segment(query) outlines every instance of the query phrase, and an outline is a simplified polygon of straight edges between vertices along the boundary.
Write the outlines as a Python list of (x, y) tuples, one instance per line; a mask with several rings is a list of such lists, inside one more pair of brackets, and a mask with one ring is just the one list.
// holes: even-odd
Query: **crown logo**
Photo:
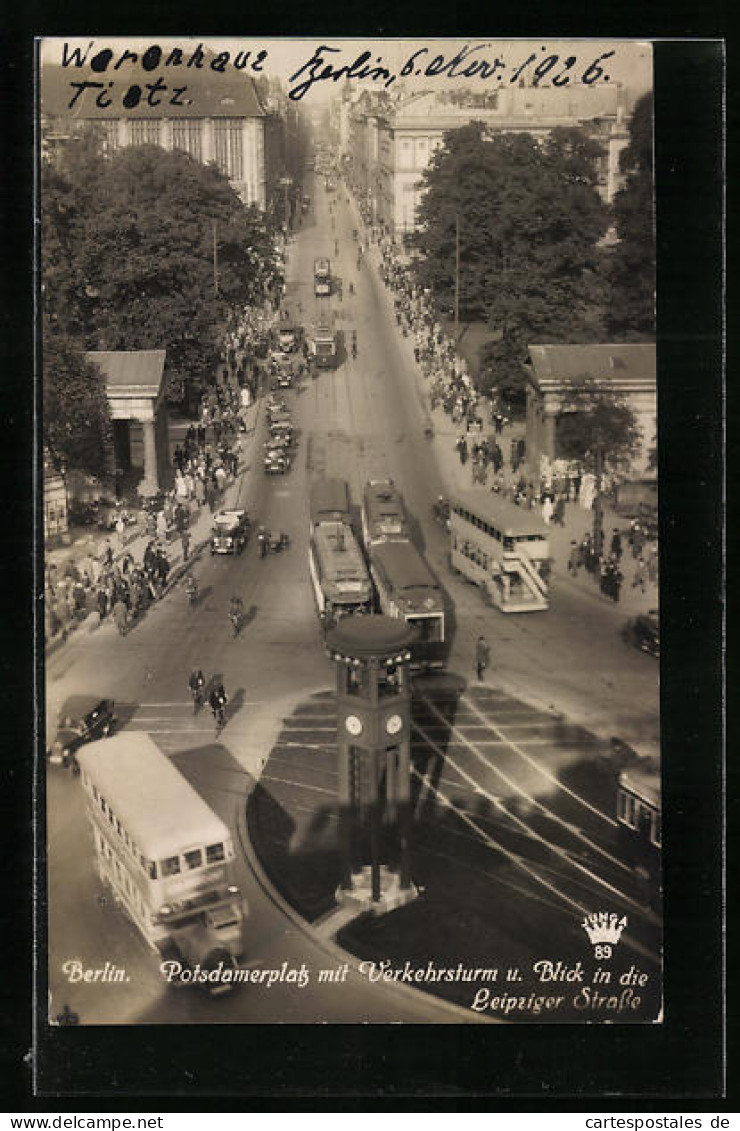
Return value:
[(618, 917), (618, 913), (596, 912), (586, 915), (582, 925), (589, 937), (590, 942), (594, 945), (601, 944), (614, 944), (618, 943), (622, 933), (627, 925), (627, 916)]

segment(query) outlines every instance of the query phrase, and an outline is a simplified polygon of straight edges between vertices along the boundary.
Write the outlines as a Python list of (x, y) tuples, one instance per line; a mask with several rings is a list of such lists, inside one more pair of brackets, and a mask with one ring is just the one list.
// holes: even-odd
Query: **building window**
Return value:
[(190, 119), (172, 119), (172, 130), (173, 148), (185, 151), (198, 161), (202, 161), (202, 146), (201, 121)]
[(221, 172), (230, 179), (237, 180), (244, 180), (243, 137), (241, 119), (235, 119), (224, 118), (214, 120), (214, 138), (215, 160)]
[(102, 135), (104, 152), (112, 152), (118, 148), (118, 121), (104, 121), (99, 123), (99, 128)]
[(160, 121), (149, 119), (132, 119), (130, 123), (132, 145), (140, 145), (147, 144), (160, 145)]

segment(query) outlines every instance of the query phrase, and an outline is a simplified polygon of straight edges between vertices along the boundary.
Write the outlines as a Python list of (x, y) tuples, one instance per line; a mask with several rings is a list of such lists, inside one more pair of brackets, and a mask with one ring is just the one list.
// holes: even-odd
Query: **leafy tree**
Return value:
[(588, 467), (594, 468), (597, 450), (600, 446), (604, 460), (604, 465), (616, 470), (627, 468), (640, 446), (640, 432), (635, 414), (623, 395), (612, 392), (589, 376), (584, 375), (569, 382), (562, 395), (564, 412), (559, 416), (557, 424), (557, 449), (560, 456), (581, 461)]
[[(168, 153), (153, 145), (125, 148), (105, 157), (91, 154), (87, 144), (78, 150), (71, 147), (63, 162), (43, 169), (41, 201), (41, 249), (45, 315), (58, 331), (76, 336), (84, 349), (128, 350), (166, 348), (167, 395), (172, 402), (184, 401), (189, 387), (197, 389), (209, 381), (218, 357), (221, 328), (230, 308), (263, 301), (275, 273), (274, 251), (269, 232), (258, 209), (245, 206), (215, 166), (203, 166), (183, 152)], [(217, 245), (218, 287), (214, 285), (214, 230)]]
[(474, 122), (447, 134), (424, 174), (425, 191), (419, 211), (420, 229), (414, 238), (423, 255), (416, 268), (419, 283), (433, 292), (442, 312), (449, 314), (454, 307), (456, 235), (459, 231), (460, 267), (459, 299), (461, 315), (468, 319), (484, 319), (501, 340), (491, 345), (484, 360), (485, 380), (522, 397), (520, 365), (525, 359), (527, 345), (534, 341), (593, 341), (602, 338), (604, 290), (599, 277), (600, 259), (597, 245), (607, 228), (608, 212), (597, 191), (600, 147), (578, 128), (557, 128), (540, 142), (527, 133), (487, 135), (484, 124)]
[(608, 321), (611, 338), (632, 340), (655, 336), (655, 255), (653, 155), (653, 95), (645, 95), (635, 106), (629, 129), (630, 137), (629, 143), (620, 156), (620, 166), (626, 177), (624, 187), (616, 193), (613, 204), (615, 225), (619, 241), (612, 252), (609, 274), (611, 290)]
[(87, 360), (70, 339), (51, 329), (44, 334), (43, 353), (43, 443), (55, 467), (81, 470), (105, 481), (113, 472), (112, 426), (103, 375), (98, 368)]

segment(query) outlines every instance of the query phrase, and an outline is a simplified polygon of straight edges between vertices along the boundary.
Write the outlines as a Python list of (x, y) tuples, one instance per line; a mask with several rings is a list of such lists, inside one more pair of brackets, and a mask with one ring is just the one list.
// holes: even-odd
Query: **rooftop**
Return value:
[(122, 351), (91, 351), (86, 353), (86, 359), (96, 365), (104, 375), (108, 392), (116, 396), (157, 396), (161, 386), (166, 354), (166, 349), (156, 350)]
[(528, 346), (534, 379), (538, 385), (581, 377), (590, 377), (597, 381), (621, 384), (637, 381), (656, 383), (656, 347), (654, 343), (564, 345), (554, 344), (532, 345)]
[(204, 65), (202, 69), (164, 65), (154, 72), (145, 71), (139, 63), (127, 62), (124, 69), (109, 76), (124, 90), (135, 84), (146, 92), (146, 85), (161, 77), (171, 91), (176, 87), (188, 87), (185, 93), (174, 104), (170, 95), (162, 95), (158, 105), (150, 106), (144, 96), (133, 110), (124, 109), (120, 98), (113, 100), (108, 108), (97, 107), (94, 92), (88, 91), (78, 98), (70, 110), (70, 103), (79, 89), (71, 83), (101, 80), (101, 75), (92, 71), (89, 66), (66, 68), (46, 64), (41, 71), (41, 113), (46, 116), (74, 120), (110, 120), (126, 117), (134, 119), (152, 119), (173, 118), (196, 119), (211, 117), (244, 118), (260, 118), (265, 116), (251, 77), (238, 73), (217, 73)]
[(405, 622), (382, 615), (357, 615), (345, 617), (335, 626), (326, 632), (326, 641), (328, 646), (340, 653), (360, 658), (383, 654), (405, 648), (415, 640), (417, 635), (416, 630)]

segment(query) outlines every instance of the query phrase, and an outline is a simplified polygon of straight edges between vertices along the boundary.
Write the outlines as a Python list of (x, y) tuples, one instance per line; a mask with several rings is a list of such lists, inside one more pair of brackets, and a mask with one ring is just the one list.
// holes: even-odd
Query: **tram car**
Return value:
[(410, 536), (409, 531), (408, 519), (403, 499), (392, 479), (372, 479), (366, 484), (363, 494), (361, 510), (362, 534), (365, 547), (369, 550), (376, 543), (391, 540), (408, 540)]
[(645, 877), (654, 893), (660, 889), (662, 836), (661, 827), (661, 784), (659, 764), (656, 759), (643, 758), (621, 771), (618, 776), (617, 809), (620, 843), (624, 857), (634, 869)]
[(380, 611), (389, 616), (406, 621), (418, 630), (418, 639), (411, 647), (413, 670), (441, 669), (446, 665), (447, 650), (444, 600), (442, 591), (420, 552), (410, 541), (375, 541), (368, 547), (371, 575), (378, 597)]
[(313, 525), (309, 542), (309, 569), (319, 615), (325, 627), (329, 627), (346, 614), (370, 612), (372, 603), (372, 585), (365, 561), (350, 525), (346, 522), (327, 519)]
[(311, 533), (320, 523), (328, 521), (341, 522), (351, 527), (351, 506), (349, 488), (346, 480), (336, 477), (332, 477), (318, 480), (312, 485), (310, 497), (310, 515)]

